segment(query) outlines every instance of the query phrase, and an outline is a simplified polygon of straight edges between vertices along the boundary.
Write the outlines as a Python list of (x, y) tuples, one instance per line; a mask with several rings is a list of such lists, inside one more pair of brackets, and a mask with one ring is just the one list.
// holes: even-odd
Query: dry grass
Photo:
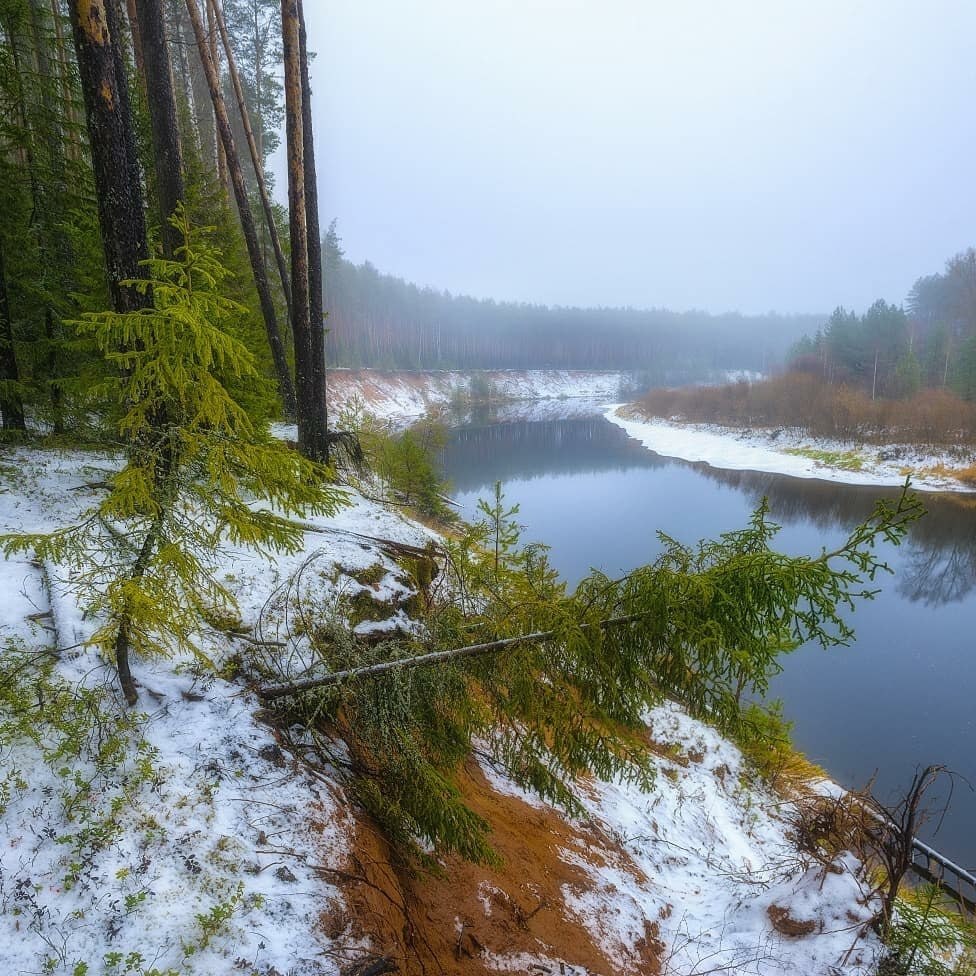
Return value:
[[(647, 417), (677, 418), (687, 421), (742, 426), (783, 427), (806, 431), (812, 435), (881, 444), (904, 443), (966, 447), (976, 447), (976, 405), (944, 390), (925, 390), (906, 400), (876, 399), (850, 387), (829, 385), (816, 376), (801, 372), (793, 372), (759, 383), (652, 390), (636, 404), (637, 412)], [(976, 465), (963, 470), (976, 483)]]

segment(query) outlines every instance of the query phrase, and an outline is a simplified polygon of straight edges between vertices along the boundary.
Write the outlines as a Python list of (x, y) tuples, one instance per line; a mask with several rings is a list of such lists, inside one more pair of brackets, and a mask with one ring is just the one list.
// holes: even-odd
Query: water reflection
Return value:
[[(910, 600), (933, 606), (961, 600), (976, 588), (976, 498), (968, 495), (924, 493), (922, 497), (927, 511), (926, 516), (911, 526), (908, 540), (903, 549), (897, 584), (897, 591)], [(893, 502), (899, 495), (898, 489), (869, 486), (852, 486), (808, 479), (797, 479), (762, 473), (719, 470), (706, 465), (694, 465), (704, 477), (745, 492), (756, 504), (765, 495), (776, 518), (784, 522), (806, 522), (824, 529), (839, 525), (849, 528), (864, 520), (871, 512), (877, 500), (883, 497)]]
[[(456, 493), (480, 492), (494, 481), (527, 480), (570, 474), (618, 473), (642, 469), (663, 469), (676, 465), (693, 468), (700, 476), (743, 494), (753, 509), (766, 496), (773, 519), (783, 524), (805, 524), (821, 530), (849, 529), (869, 516), (879, 498), (895, 501), (900, 490), (873, 486), (851, 486), (813, 479), (792, 478), (768, 473), (722, 470), (698, 463), (692, 465), (657, 456), (598, 415), (586, 418), (512, 423), (480, 422), (453, 430), (443, 460)], [(923, 497), (928, 514), (910, 528), (909, 537), (899, 555), (898, 592), (907, 599), (932, 607), (961, 600), (976, 590), (976, 496), (926, 493)]]

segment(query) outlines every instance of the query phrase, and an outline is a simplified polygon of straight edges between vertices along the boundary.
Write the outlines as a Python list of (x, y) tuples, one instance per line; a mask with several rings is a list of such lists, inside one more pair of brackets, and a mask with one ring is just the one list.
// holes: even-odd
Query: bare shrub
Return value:
[(822, 378), (807, 371), (796, 370), (752, 385), (744, 382), (724, 386), (653, 389), (638, 402), (638, 412), (649, 417), (678, 418), (692, 422), (734, 425), (801, 428), (813, 435), (884, 444), (905, 441), (941, 445), (971, 445), (976, 443), (976, 405), (944, 390), (924, 390), (907, 399), (874, 399), (852, 386), (827, 384)]

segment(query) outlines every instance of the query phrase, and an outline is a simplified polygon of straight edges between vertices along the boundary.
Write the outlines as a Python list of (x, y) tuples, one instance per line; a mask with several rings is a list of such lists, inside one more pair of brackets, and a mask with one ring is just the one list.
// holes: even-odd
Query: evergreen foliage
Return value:
[(219, 293), (227, 273), (201, 231), (192, 231), (182, 210), (173, 219), (185, 242), (172, 261), (158, 258), (148, 261), (149, 278), (127, 284), (153, 296), (153, 308), (127, 313), (91, 313), (74, 325), (93, 342), (115, 369), (99, 393), (119, 406), (117, 429), (127, 447), (125, 466), (113, 477), (108, 494), (79, 524), (47, 535), (8, 535), (1, 541), (6, 552), (27, 550), (72, 570), (71, 583), (88, 609), (103, 621), (92, 641), (107, 654), (129, 644), (144, 656), (194, 648), (193, 635), (203, 615), (231, 607), (234, 599), (214, 574), (215, 553), (224, 540), (268, 553), (297, 550), (302, 542), (302, 532), (286, 515), (309, 512), (332, 513), (343, 501), (343, 493), (329, 484), (331, 472), (300, 457), (254, 422), (232, 392), (258, 380), (252, 356), (232, 332), (244, 309)]
[(574, 780), (584, 774), (630, 779), (650, 789), (645, 710), (670, 695), (727, 732), (757, 734), (756, 713), (739, 711), (743, 695), (763, 694), (786, 653), (810, 639), (829, 647), (847, 643), (852, 635), (843, 613), (874, 594), (869, 584), (885, 567), (873, 549), (880, 538), (897, 543), (922, 507), (906, 492), (894, 507), (883, 503), (838, 549), (812, 557), (783, 556), (770, 547), (777, 530), (763, 504), (745, 528), (689, 548), (663, 536), (667, 549), (657, 561), (615, 581), (595, 571), (570, 593), (548, 562), (545, 546), (519, 544), (515, 514), (499, 488), (480, 508), (485, 518), (448, 543), (445, 569), (428, 588), (423, 634), (365, 646), (331, 624), (324, 610), (310, 632), (319, 674), (545, 630), (553, 636), (476, 656), (463, 656), (306, 692), (286, 706), (290, 718), (339, 732), (353, 751), (352, 780), (356, 792), (393, 840), (419, 856), (416, 840), (478, 859), (491, 859), (486, 826), (465, 805), (457, 776), (473, 747), (517, 781), (574, 814), (582, 812), (574, 791)]

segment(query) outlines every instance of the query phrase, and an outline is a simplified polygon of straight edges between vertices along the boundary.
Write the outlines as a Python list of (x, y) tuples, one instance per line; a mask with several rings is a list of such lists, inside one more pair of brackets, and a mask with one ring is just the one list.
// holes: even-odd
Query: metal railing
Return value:
[(928, 845), (916, 838), (912, 840), (913, 856), (912, 871), (925, 880), (935, 884), (957, 901), (963, 910), (976, 915), (976, 876), (953, 862)]

